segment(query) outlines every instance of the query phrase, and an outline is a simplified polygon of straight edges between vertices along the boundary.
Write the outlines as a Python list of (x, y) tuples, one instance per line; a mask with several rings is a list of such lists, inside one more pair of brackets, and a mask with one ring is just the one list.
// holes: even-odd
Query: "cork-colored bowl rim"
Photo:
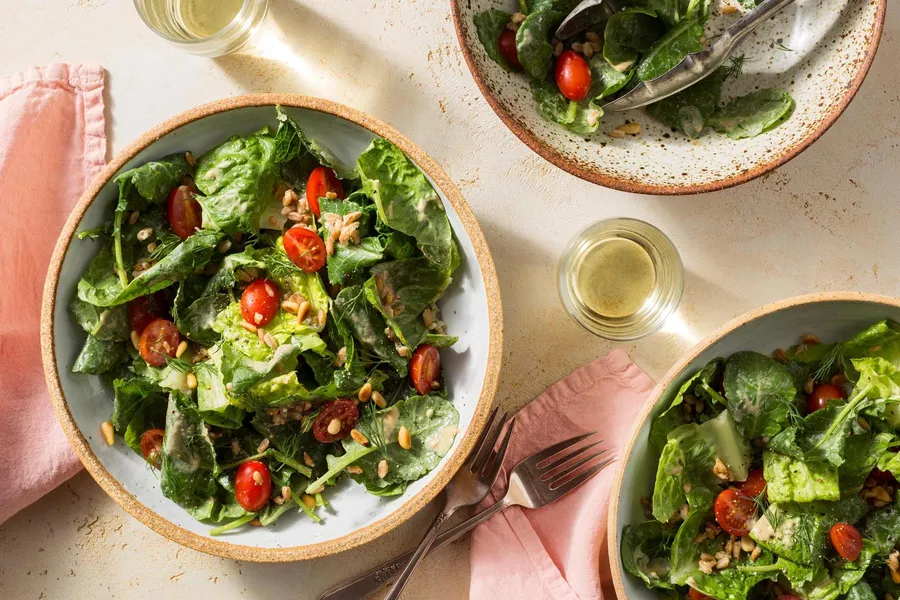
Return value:
[[(41, 314), (42, 363), (52, 403), (64, 431), (76, 453), (88, 471), (109, 496), (136, 519), (172, 541), (202, 552), (228, 558), (260, 562), (280, 562), (304, 560), (336, 554), (371, 541), (395, 528), (426, 506), (447, 484), (462, 464), (484, 426), (496, 393), (502, 356), (502, 313), (498, 280), (486, 240), (471, 210), (461, 193), (439, 165), (415, 144), (392, 127), (355, 109), (323, 99), (295, 94), (259, 94), (233, 97), (202, 105), (173, 117), (146, 132), (115, 157), (92, 181), (73, 209), (63, 228), (52, 255), (44, 287)], [(481, 392), (468, 429), (451, 455), (429, 483), (386, 517), (339, 538), (318, 543), (292, 547), (264, 548), (242, 545), (191, 532), (174, 524), (142, 504), (110, 474), (95, 454), (74, 420), (62, 390), (55, 353), (54, 318), (58, 284), (64, 258), (78, 226), (88, 208), (101, 190), (129, 160), (162, 137), (187, 124), (214, 114), (244, 108), (276, 105), (308, 109), (342, 118), (394, 143), (426, 173), (454, 208), (474, 248), (483, 277), (487, 300), (489, 331), (488, 362)]]
[(625, 590), (620, 555), (620, 533), (618, 529), (620, 498), (627, 463), (641, 432), (643, 425), (650, 416), (665, 391), (699, 355), (712, 345), (741, 327), (766, 315), (795, 307), (830, 302), (855, 302), (886, 305), (900, 308), (900, 298), (864, 292), (824, 292), (793, 297), (770, 303), (739, 316), (730, 321), (696, 344), (682, 359), (677, 362), (655, 386), (634, 422), (626, 444), (618, 455), (619, 459), (611, 490), (609, 515), (607, 524), (608, 556), (616, 593), (619, 598), (627, 598)]
[(652, 185), (602, 174), (562, 154), (534, 133), (505, 109), (478, 68), (471, 49), (467, 42), (464, 28), (468, 26), (460, 15), (459, 3), (465, 0), (450, 0), (451, 12), (458, 41), (468, 68), (482, 94), (496, 114), (514, 134), (532, 150), (554, 165), (582, 179), (611, 189), (638, 194), (665, 195), (690, 195), (722, 190), (748, 182), (782, 166), (803, 152), (819, 139), (838, 119), (856, 95), (867, 75), (879, 47), (885, 23), (887, 0), (875, 0), (877, 4), (873, 36), (859, 67), (841, 99), (832, 106), (829, 112), (813, 131), (797, 145), (752, 168), (723, 179), (702, 184), (678, 185)]

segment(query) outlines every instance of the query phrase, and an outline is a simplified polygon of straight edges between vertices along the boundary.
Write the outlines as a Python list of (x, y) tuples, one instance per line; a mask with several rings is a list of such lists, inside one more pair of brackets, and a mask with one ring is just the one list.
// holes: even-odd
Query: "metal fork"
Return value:
[[(532, 509), (542, 507), (555, 501), (569, 493), (587, 481), (611, 463), (613, 459), (606, 459), (580, 472), (577, 471), (605, 453), (605, 448), (589, 454), (602, 440), (587, 445), (577, 449), (571, 450), (597, 432), (592, 432), (565, 440), (522, 460), (511, 471), (505, 495), (491, 506), (439, 535), (431, 551), (434, 552), (458, 539), (497, 513), (512, 505)], [(412, 557), (415, 552), (409, 551), (327, 591), (321, 596), (319, 600), (358, 600), (366, 597), (390, 582)]]
[(438, 513), (422, 540), (385, 598), (385, 600), (397, 600), (405, 587), (414, 570), (433, 544), (441, 527), (458, 509), (478, 503), (488, 494), (500, 470), (514, 427), (515, 420), (510, 421), (498, 449), (494, 452), (494, 447), (508, 419), (508, 415), (504, 412), (498, 421), (497, 426), (493, 427), (497, 412), (495, 408), (466, 462), (444, 489), (444, 506)]

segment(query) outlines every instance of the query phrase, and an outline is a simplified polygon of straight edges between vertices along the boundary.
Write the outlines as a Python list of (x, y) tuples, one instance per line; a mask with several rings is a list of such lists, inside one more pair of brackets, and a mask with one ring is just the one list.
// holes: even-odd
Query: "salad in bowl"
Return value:
[(114, 398), (108, 420), (97, 424), (107, 445), (124, 443), (158, 472), (159, 492), (202, 522), (216, 525), (214, 535), (246, 525), (270, 526), (290, 511), (318, 522), (329, 503), (329, 488), (349, 477), (377, 497), (395, 497), (435, 468), (452, 447), (461, 422), (442, 373), (441, 350), (457, 342), (442, 323), (439, 302), (462, 259), (443, 203), (427, 177), (392, 142), (376, 136), (352, 166), (342, 163), (327, 147), (306, 135), (289, 113), (277, 108), (277, 126), (229, 138), (198, 157), (181, 150), (118, 174), (119, 196), (107, 223), (79, 233), (80, 244), (93, 243), (99, 250), (79, 279), (69, 310), (86, 335), (72, 371), (99, 379)]
[(629, 524), (622, 531), (620, 546), (623, 569), (664, 598), (760, 598), (824, 600), (842, 598), (865, 599), (900, 597), (900, 510), (896, 507), (900, 461), (900, 322), (883, 320), (846, 339), (825, 344), (810, 333), (792, 348), (775, 350), (772, 356), (746, 350), (709, 360), (662, 401), (662, 411), (649, 423), (648, 450), (659, 456), (652, 495), (642, 499), (646, 520)]

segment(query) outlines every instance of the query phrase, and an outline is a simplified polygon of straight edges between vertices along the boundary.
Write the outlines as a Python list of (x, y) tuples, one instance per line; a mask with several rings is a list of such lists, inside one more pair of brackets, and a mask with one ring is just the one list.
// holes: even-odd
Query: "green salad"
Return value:
[(443, 382), (440, 351), (458, 339), (445, 333), (437, 304), (461, 260), (442, 201), (422, 172), (392, 143), (377, 137), (349, 167), (321, 144), (305, 135), (296, 122), (279, 107), (276, 127), (229, 139), (196, 159), (188, 151), (166, 156), (124, 172), (116, 178), (120, 193), (109, 223), (78, 235), (93, 240), (99, 251), (82, 276), (69, 310), (88, 336), (72, 370), (100, 377), (115, 394), (110, 419), (100, 427), (107, 443), (114, 444), (117, 435), (159, 471), (160, 491), (200, 521), (223, 524), (213, 534), (246, 524), (267, 526), (292, 509), (318, 522), (328, 488), (348, 476), (376, 496), (395, 496), (436, 467), (454, 441), (460, 419)]
[[(625, 7), (604, 22), (564, 42), (553, 39), (556, 29), (566, 16), (579, 4), (579, 0), (519, 0), (519, 12), (511, 13), (496, 9), (485, 10), (474, 17), (477, 34), (488, 56), (508, 71), (522, 72), (530, 78), (533, 97), (542, 117), (579, 135), (589, 135), (598, 129), (603, 112), (601, 105), (629, 91), (641, 82), (659, 77), (681, 62), (687, 55), (703, 50), (709, 36), (706, 29), (713, 0), (628, 0)], [(683, 91), (649, 106), (645, 109), (652, 117), (691, 138), (698, 138), (709, 128), (735, 139), (755, 137), (778, 126), (792, 114), (796, 103), (786, 91), (775, 89), (759, 89), (745, 96), (727, 99), (723, 92), (727, 81), (740, 75), (744, 57), (732, 58), (730, 64)], [(623, 137), (640, 133), (640, 124), (630, 122), (609, 132), (610, 137)], [(758, 0), (741, 0), (745, 10), (755, 8)]]
[(643, 499), (647, 520), (627, 526), (622, 533), (621, 556), (624, 568), (664, 598), (688, 598), (812, 600), (900, 598), (900, 509), (896, 506), (900, 459), (900, 323), (883, 320), (845, 341), (824, 344), (811, 334), (789, 350), (776, 350), (772, 358), (749, 350), (712, 361), (685, 381), (650, 426), (649, 444), (659, 463), (652, 498)]

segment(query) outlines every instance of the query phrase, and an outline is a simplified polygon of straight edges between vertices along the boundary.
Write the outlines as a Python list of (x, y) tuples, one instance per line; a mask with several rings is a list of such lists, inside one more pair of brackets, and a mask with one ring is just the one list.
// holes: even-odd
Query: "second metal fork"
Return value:
[[(497, 513), (511, 506), (518, 506), (531, 509), (543, 507), (566, 495), (587, 481), (611, 463), (613, 459), (605, 459), (588, 467), (590, 462), (604, 454), (607, 450), (601, 449), (588, 453), (602, 441), (593, 442), (575, 450), (571, 450), (596, 433), (592, 432), (565, 440), (541, 451), (521, 461), (511, 470), (505, 496), (486, 509), (438, 536), (431, 551), (436, 551), (461, 537)], [(409, 551), (327, 591), (321, 596), (319, 600), (359, 600), (373, 593), (394, 579), (410, 560), (415, 552)]]

